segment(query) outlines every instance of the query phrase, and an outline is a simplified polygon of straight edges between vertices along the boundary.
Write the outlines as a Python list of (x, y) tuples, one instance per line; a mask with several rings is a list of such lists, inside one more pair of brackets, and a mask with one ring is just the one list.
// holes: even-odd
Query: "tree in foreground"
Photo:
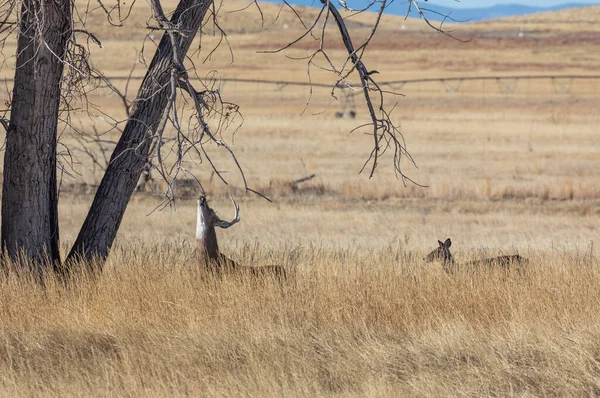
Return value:
[[(4, 42), (16, 36), (18, 40), (12, 100), (6, 112), (10, 117), (1, 121), (7, 132), (2, 199), (1, 248), (8, 258), (39, 270), (51, 267), (65, 272), (75, 261), (82, 260), (100, 267), (109, 253), (125, 211), (141, 173), (150, 164), (168, 184), (164, 195), (167, 203), (175, 198), (173, 188), (178, 178), (189, 173), (184, 161), (207, 162), (223, 183), (227, 182), (205, 148), (210, 142), (230, 155), (237, 167), (246, 191), (259, 194), (250, 187), (232, 149), (221, 137), (221, 132), (232, 125), (239, 114), (239, 107), (224, 100), (218, 90), (198, 79), (198, 71), (187, 54), (203, 23), (212, 23), (224, 36), (217, 19), (219, 5), (212, 0), (181, 0), (168, 18), (159, 0), (151, 0), (150, 34), (161, 30), (162, 35), (134, 101), (130, 103), (90, 62), (90, 47), (100, 44), (100, 39), (86, 27), (86, 14), (90, 4), (80, 6), (69, 0), (9, 0), (2, 4), (3, 17), (0, 31)], [(332, 97), (340, 87), (349, 87), (363, 94), (370, 123), (356, 127), (372, 135), (373, 145), (363, 169), (373, 176), (383, 154), (390, 151), (394, 169), (403, 182), (411, 181), (403, 171), (404, 159), (412, 163), (401, 134), (390, 116), (394, 108), (393, 93), (386, 92), (375, 82), (376, 71), (370, 70), (363, 61), (363, 56), (378, 28), (390, 0), (372, 0), (360, 9), (350, 9), (344, 1), (320, 0), (320, 10), (312, 21), (304, 21), (296, 10), (284, 0), (280, 6), (291, 9), (305, 29), (303, 34), (283, 48), (272, 51), (280, 52), (293, 47), (306, 38), (314, 38), (315, 48), (305, 59), (308, 67), (316, 66), (333, 74), (336, 81), (331, 90)], [(65, 261), (60, 258), (59, 247), (57, 170), (58, 134), (67, 127), (72, 128), (70, 115), (74, 98), (78, 97), (85, 103), (89, 86), (98, 81), (119, 95), (127, 109), (128, 118), (110, 158), (88, 214)], [(346, 24), (347, 17), (374, 10), (374, 22), (367, 38), (356, 44)], [(131, 11), (118, 2), (112, 5), (100, 0), (98, 4), (106, 13), (108, 22), (115, 25), (122, 24)], [(333, 63), (326, 44), (330, 36), (341, 38), (347, 55), (341, 64)], [(417, 0), (410, 0), (408, 4), (429, 24)], [(186, 104), (192, 116), (183, 119), (183, 108)], [(165, 153), (174, 154), (174, 161), (167, 165)], [(352, 86), (350, 77), (358, 77), (359, 84)], [(200, 176), (194, 176), (203, 193)], [(100, 140), (102, 135), (96, 131), (95, 136)]]

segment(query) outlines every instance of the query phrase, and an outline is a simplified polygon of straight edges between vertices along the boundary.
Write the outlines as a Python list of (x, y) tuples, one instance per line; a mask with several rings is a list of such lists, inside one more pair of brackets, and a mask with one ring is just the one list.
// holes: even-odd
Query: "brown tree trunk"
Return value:
[(38, 267), (47, 260), (56, 265), (60, 263), (56, 163), (57, 127), (64, 59), (67, 44), (71, 34), (71, 2), (67, 0), (24, 0), (22, 6), (11, 114), (6, 141), (1, 213), (2, 217), (1, 238), (2, 249), (14, 260), (22, 255)]
[[(74, 245), (66, 261), (81, 259), (89, 261), (95, 260), (97, 265), (105, 259), (112, 245), (127, 206), (146, 161), (151, 143), (149, 139), (156, 130), (168, 103), (170, 92), (170, 76), (173, 65), (173, 49), (168, 33), (163, 36), (138, 93), (124, 131), (113, 153), (108, 167), (97, 191), (91, 207)], [(185, 35), (175, 34), (179, 42), (178, 57), (183, 60), (201, 25), (203, 18), (214, 0), (181, 0), (170, 21)]]

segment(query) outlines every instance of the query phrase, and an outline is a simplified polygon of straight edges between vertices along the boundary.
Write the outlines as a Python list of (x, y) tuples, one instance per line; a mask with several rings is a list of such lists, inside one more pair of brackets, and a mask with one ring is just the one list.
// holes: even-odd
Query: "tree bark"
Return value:
[(68, 41), (71, 36), (71, 2), (67, 0), (23, 0), (19, 32), (11, 114), (7, 133), (4, 166), (4, 181), (2, 191), (2, 209), (1, 243), (3, 251), (13, 260), (25, 260), (39, 268), (49, 262), (57, 266), (60, 262), (56, 162), (57, 128), (64, 60)]
[[(90, 209), (74, 245), (67, 259), (67, 263), (76, 260), (94, 261), (95, 266), (100, 266), (107, 256), (113, 243), (128, 203), (147, 159), (152, 136), (157, 129), (169, 100), (171, 71), (174, 67), (173, 58), (173, 48), (169, 35), (165, 33), (162, 38), (139, 90), (123, 133), (113, 153), (108, 167), (96, 193)], [(178, 57), (182, 61), (199, 29), (203, 19), (213, 0), (181, 0), (170, 21), (179, 29), (175, 34), (178, 43)]]

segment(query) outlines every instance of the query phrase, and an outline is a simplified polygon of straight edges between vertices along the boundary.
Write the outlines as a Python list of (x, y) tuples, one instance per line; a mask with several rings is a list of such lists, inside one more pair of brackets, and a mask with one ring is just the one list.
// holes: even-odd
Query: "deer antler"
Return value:
[(239, 207), (233, 198), (233, 197), (229, 196), (232, 201), (235, 209), (235, 215), (233, 220), (229, 222), (228, 221), (224, 221), (220, 219), (219, 218), (218, 222), (214, 225), (220, 227), (225, 229), (230, 227), (240, 221), (239, 212)]

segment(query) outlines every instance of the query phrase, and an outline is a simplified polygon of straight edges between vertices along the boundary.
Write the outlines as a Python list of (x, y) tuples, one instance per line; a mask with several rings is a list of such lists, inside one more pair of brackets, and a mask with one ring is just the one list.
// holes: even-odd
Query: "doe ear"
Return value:
[(438, 242), (439, 247), (444, 247), (445, 244), (441, 241), (439, 239)]
[[(447, 238), (445, 242), (444, 241), (443, 245), (445, 248), (449, 248), (451, 245), (451, 239), (449, 238)], [(440, 244), (441, 246), (441, 241)]]

